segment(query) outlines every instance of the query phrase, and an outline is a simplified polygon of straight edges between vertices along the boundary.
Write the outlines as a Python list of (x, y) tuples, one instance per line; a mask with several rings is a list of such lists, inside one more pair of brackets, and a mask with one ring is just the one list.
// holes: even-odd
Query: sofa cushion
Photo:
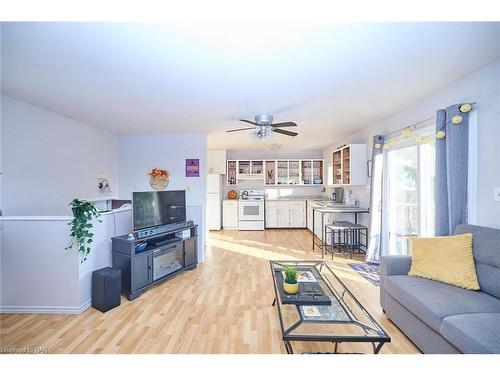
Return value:
[(472, 234), (467, 233), (453, 236), (431, 237), (416, 237), (411, 239), (412, 264), (408, 274), (412, 276), (418, 276), (473, 290), (480, 290), (477, 278), (472, 248)]
[(480, 291), (474, 291), (431, 280), (413, 276), (389, 276), (384, 279), (387, 293), (400, 303), (407, 309), (436, 331), (439, 331), (443, 318), (452, 315), (468, 313), (485, 312), (496, 312), (500, 313), (500, 300)]
[(500, 313), (476, 313), (474, 314), (463, 314), (450, 316), (445, 318), (440, 329), (440, 334), (448, 341), (463, 353), (493, 353), (500, 354)]
[(476, 264), (476, 270), (480, 288), (483, 291), (500, 299), (500, 229), (491, 228), (464, 224), (456, 226), (455, 234), (472, 233), (473, 237), (473, 253)]

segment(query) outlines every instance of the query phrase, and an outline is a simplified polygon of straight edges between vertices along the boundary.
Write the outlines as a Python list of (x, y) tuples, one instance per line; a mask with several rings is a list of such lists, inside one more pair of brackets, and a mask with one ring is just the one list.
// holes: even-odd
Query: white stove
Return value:
[(238, 201), (239, 212), (238, 217), (239, 219), (238, 230), (264, 230), (264, 200), (265, 194), (264, 190), (244, 190), (240, 192), (240, 198)]

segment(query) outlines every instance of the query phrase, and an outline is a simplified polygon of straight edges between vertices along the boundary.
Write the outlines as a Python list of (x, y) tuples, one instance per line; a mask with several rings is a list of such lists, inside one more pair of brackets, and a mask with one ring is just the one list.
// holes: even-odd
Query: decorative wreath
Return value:
[(148, 174), (150, 177), (150, 184), (153, 189), (158, 190), (164, 190), (168, 186), (169, 180), (169, 173), (168, 171), (157, 168), (153, 168)]

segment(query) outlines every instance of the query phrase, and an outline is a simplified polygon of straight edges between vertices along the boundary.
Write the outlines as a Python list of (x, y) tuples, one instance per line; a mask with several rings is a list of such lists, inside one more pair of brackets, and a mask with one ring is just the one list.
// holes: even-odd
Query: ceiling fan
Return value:
[(274, 133), (277, 133), (293, 137), (298, 135), (298, 133), (282, 129), (280, 128), (289, 127), (295, 127), (298, 125), (293, 122), (285, 122), (273, 124), (273, 116), (265, 114), (255, 116), (255, 122), (249, 120), (241, 119), (238, 120), (253, 125), (253, 127), (239, 128), (226, 131), (227, 132), (235, 132), (247, 130), (254, 130), (253, 136), (259, 139), (262, 139), (270, 136)]

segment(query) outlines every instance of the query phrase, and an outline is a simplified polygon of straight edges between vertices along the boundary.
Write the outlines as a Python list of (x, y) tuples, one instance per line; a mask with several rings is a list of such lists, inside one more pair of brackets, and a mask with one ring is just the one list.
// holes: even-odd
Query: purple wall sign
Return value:
[(186, 172), (186, 177), (199, 177), (199, 159), (186, 159), (186, 167), (185, 174)]

